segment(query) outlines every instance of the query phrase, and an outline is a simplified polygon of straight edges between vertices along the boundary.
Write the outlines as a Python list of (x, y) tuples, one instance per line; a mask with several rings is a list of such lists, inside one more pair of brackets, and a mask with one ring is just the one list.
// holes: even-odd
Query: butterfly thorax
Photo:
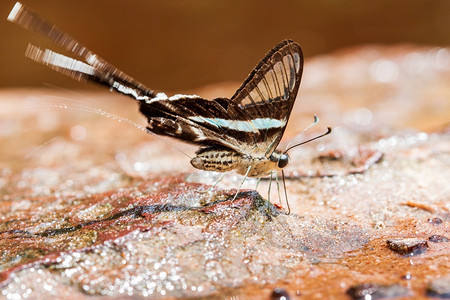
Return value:
[(234, 170), (239, 174), (251, 177), (262, 177), (268, 175), (273, 171), (277, 171), (285, 167), (289, 160), (288, 155), (280, 151), (275, 151), (268, 157), (264, 155), (258, 156), (253, 155), (241, 154), (229, 148), (216, 146), (203, 148), (196, 152), (196, 156), (191, 161), (192, 166), (198, 169), (219, 172), (226, 172)]

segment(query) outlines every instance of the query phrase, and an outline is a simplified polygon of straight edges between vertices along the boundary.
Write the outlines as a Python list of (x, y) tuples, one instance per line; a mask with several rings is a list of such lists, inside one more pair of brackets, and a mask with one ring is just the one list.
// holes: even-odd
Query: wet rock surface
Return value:
[[(33, 209), (28, 208), (26, 213), (21, 212), (22, 220), (12, 219), (0, 234), (2, 243), (4, 271), (0, 275), (6, 290), (25, 279), (20, 274), (33, 273), (43, 268), (50, 270), (56, 279), (74, 281), (81, 291), (88, 294), (117, 296), (121, 294), (167, 296), (190, 296), (214, 294), (222, 288), (239, 286), (243, 282), (273, 282), (286, 277), (291, 268), (304, 260), (313, 261), (320, 257), (337, 258), (342, 252), (358, 248), (367, 242), (366, 233), (357, 225), (334, 220), (325, 222), (309, 218), (289, 217), (262, 199), (258, 193), (252, 191), (242, 192), (233, 200), (234, 194), (217, 193), (213, 195), (202, 193), (198, 185), (183, 183), (183, 178), (171, 177), (151, 182), (141, 182), (131, 187), (82, 199), (69, 198), (64, 204), (59, 198), (58, 208), (53, 208), (53, 223), (36, 216), (44, 203), (37, 200)], [(214, 201), (207, 204), (199, 204), (206, 196)]]
[[(136, 104), (128, 99), (106, 94), (24, 90), (0, 92), (0, 103), (0, 267), (1, 293), (4, 298), (73, 298), (78, 299), (109, 298), (238, 296), (270, 298), (278, 287), (291, 297), (348, 299), (346, 291), (370, 283), (379, 291), (408, 291), (408, 295), (390, 296), (418, 298), (442, 291), (439, 279), (450, 274), (448, 242), (431, 242), (430, 237), (449, 237), (450, 203), (450, 135), (445, 123), (449, 119), (450, 71), (448, 50), (410, 47), (384, 48), (372, 47), (316, 58), (307, 63), (298, 101), (286, 135), (288, 140), (312, 121), (313, 114), (318, 114), (324, 123), (335, 128), (333, 135), (291, 151), (286, 184), (292, 213), (287, 216), (284, 201), (273, 182), (270, 196), (271, 204), (267, 201), (269, 180), (262, 181), (255, 192), (256, 180), (248, 180), (234, 201), (234, 195), (242, 177), (228, 174), (217, 187), (210, 189), (219, 176), (213, 173), (199, 172), (191, 168), (188, 158), (177, 150), (192, 155), (196, 148), (169, 140), (169, 145), (128, 124), (146, 124), (138, 117)], [(399, 255), (386, 247), (386, 239), (428, 240), (428, 251), (416, 256)], [(206, 89), (196, 93), (208, 98), (225, 95)], [(422, 69), (411, 68), (411, 62)]]

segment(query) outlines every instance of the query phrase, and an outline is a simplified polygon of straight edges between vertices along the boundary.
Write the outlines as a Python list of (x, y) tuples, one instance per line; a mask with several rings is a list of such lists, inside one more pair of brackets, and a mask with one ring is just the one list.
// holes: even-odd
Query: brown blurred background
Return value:
[[(70, 34), (103, 57), (150, 87), (158, 91), (179, 92), (222, 81), (242, 81), (251, 69), (273, 45), (285, 38), (293, 39), (302, 45), (307, 60), (314, 55), (328, 53), (336, 49), (364, 44), (388, 44), (409, 43), (421, 45), (446, 46), (450, 45), (450, 0), (405, 0), (395, 1), (325, 0), (303, 1), (294, 0), (274, 1), (262, 0), (238, 1), (185, 0), (157, 1), (80, 0), (74, 1), (46, 0), (23, 0), (22, 3), (32, 8), (42, 16)], [(80, 84), (30, 61), (23, 56), (28, 42), (61, 51), (45, 39), (6, 21), (7, 16), (16, 1), (2, 0), (0, 4), (0, 32), (2, 39), (0, 46), (0, 87), (44, 86), (48, 84), (72, 88), (95, 88), (91, 85)]]

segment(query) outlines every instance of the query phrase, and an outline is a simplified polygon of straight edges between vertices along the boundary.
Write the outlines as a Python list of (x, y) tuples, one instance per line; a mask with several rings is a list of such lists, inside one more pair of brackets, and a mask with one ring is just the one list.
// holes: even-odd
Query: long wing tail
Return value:
[(78, 81), (90, 81), (102, 84), (118, 92), (131, 97), (137, 100), (146, 100), (156, 97), (155, 93), (150, 89), (105, 60), (90, 50), (72, 37), (49, 22), (44, 20), (37, 14), (19, 2), (17, 2), (11, 11), (7, 19), (29, 30), (47, 37), (57, 45), (76, 56), (82, 59), (82, 61), (57, 53), (47, 49), (43, 50), (30, 44), (26, 52), (26, 56), (37, 62), (47, 66)]

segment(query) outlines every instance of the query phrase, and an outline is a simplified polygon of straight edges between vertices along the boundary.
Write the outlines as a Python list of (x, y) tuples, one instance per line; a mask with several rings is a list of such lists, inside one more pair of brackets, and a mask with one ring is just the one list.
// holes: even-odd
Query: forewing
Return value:
[(245, 155), (257, 156), (270, 155), (279, 143), (287, 123), (299, 87), (303, 61), (302, 53), (299, 45), (291, 41), (287, 40), (275, 46), (255, 68), (231, 99), (222, 98), (211, 100), (203, 99), (197, 96), (176, 95), (169, 98), (163, 94), (159, 94), (153, 99), (140, 103), (140, 111), (147, 117), (149, 130), (158, 134), (166, 135), (196, 144), (207, 145), (223, 145)]
[(231, 99), (233, 103), (229, 112), (231, 116), (235, 115), (239, 118), (244, 118), (258, 129), (258, 133), (253, 136), (259, 152), (268, 156), (273, 152), (279, 143), (282, 137), (288, 121), (294, 103), (296, 98), (301, 79), (303, 67), (303, 55), (300, 46), (296, 43), (290, 40), (285, 40), (274, 47), (260, 62), (249, 75), (242, 85), (236, 92)]

